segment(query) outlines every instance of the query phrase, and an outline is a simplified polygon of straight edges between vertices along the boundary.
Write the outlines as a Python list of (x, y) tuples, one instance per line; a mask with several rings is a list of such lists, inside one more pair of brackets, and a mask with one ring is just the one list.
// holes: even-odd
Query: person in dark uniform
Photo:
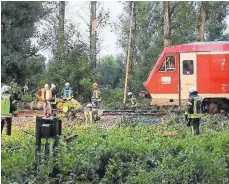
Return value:
[(195, 135), (199, 135), (200, 133), (199, 127), (200, 123), (200, 118), (201, 120), (202, 113), (201, 109), (202, 101), (201, 97), (198, 94), (198, 90), (197, 92), (196, 88), (193, 87), (189, 89), (189, 97), (188, 101), (186, 105), (185, 118), (187, 122), (188, 120), (187, 126), (191, 126), (192, 132)]

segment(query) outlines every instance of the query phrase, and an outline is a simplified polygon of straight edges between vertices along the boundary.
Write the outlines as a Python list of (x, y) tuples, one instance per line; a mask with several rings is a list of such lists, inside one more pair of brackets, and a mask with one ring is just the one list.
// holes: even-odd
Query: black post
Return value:
[(4, 127), (5, 122), (5, 118), (3, 119), (1, 119), (1, 135)]
[(59, 167), (57, 162), (58, 160), (58, 147), (57, 149), (59, 142), (59, 136), (61, 135), (62, 131), (62, 121), (57, 118), (54, 118), (54, 121), (53, 121), (56, 134), (55, 133), (53, 148), (53, 161), (54, 165), (52, 174), (55, 175), (59, 173)]
[(40, 156), (41, 152), (41, 139), (44, 138), (46, 139), (45, 148), (45, 155), (46, 163), (50, 162), (49, 161), (50, 155), (50, 145), (47, 140), (51, 138), (54, 139), (53, 150), (53, 166), (54, 164), (53, 170), (53, 174), (55, 174), (55, 175), (59, 172), (59, 168), (57, 163), (58, 159), (57, 157), (58, 153), (58, 149), (57, 149), (59, 141), (59, 136), (61, 135), (61, 131), (62, 125), (61, 127), (62, 122), (58, 118), (48, 119), (42, 119), (41, 117), (37, 117), (36, 120), (36, 148), (35, 152), (36, 168), (38, 172), (41, 160)]
[(6, 118), (7, 124), (7, 131), (6, 133), (9, 137), (11, 135), (12, 129), (12, 118)]
[(45, 161), (46, 165), (48, 165), (50, 156), (50, 143), (48, 142), (48, 138), (46, 138), (45, 149), (45, 157), (46, 163)]
[(42, 119), (41, 117), (37, 117), (36, 120), (36, 143), (35, 147), (36, 145), (35, 150), (35, 158), (36, 164), (35, 162), (35, 167), (39, 172), (39, 168), (41, 160), (40, 156), (41, 152), (41, 131), (40, 131), (41, 129)]

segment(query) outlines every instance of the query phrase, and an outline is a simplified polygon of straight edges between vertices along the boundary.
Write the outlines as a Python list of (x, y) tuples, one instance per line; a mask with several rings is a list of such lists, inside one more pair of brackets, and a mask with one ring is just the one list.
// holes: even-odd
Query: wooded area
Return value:
[[(109, 13), (99, 8), (99, 2), (93, 1), (89, 3), (88, 10), (88, 14), (90, 14), (90, 20), (87, 24), (90, 31), (88, 36), (89, 42), (85, 41), (75, 25), (69, 22), (65, 17), (65, 9), (67, 2), (35, 2), (1, 2), (2, 8), (1, 14), (2, 16), (1, 24), (2, 38), (1, 42), (2, 46), (2, 53), (1, 58), (2, 62), (1, 69), (2, 83), (8, 83), (14, 79), (22, 86), (28, 82), (29, 91), (35, 91), (46, 83), (54, 82), (60, 89), (67, 80), (74, 88), (74, 95), (85, 101), (90, 97), (91, 89), (91, 85), (95, 79), (103, 86), (108, 86), (111, 88), (124, 88), (125, 84), (126, 61), (129, 61), (128, 70), (128, 78), (125, 92), (131, 91), (138, 92), (145, 89), (142, 84), (151, 70), (163, 48), (169, 45), (188, 43), (196, 41), (208, 41), (229, 40), (229, 35), (227, 27), (226, 18), (229, 12), (229, 2), (197, 2), (193, 1), (179, 2), (137, 2), (122, 2), (124, 9), (117, 22), (112, 25), (115, 29), (115, 32), (118, 36), (118, 44), (122, 49), (125, 54), (121, 54), (116, 56), (106, 56), (102, 58), (98, 58), (99, 49), (99, 40), (97, 28), (102, 28), (105, 26), (110, 26), (109, 19)], [(50, 49), (54, 57), (47, 63), (42, 55), (37, 53), (43, 49)], [(38, 43), (36, 46), (31, 43), (31, 38), (38, 38)], [(40, 32), (39, 25), (43, 25), (44, 29)], [(134, 6), (132, 15), (131, 17), (132, 5)]]
[[(1, 183), (23, 183), (94, 183), (108, 184), (139, 183), (173, 184), (229, 183), (229, 60), (229, 2), (209, 1), (135, 1), (112, 2), (122, 6), (123, 10), (113, 22), (112, 15), (117, 7), (107, 10), (102, 2), (96, 1), (85, 2), (85, 15), (75, 11), (68, 1), (3, 1), (1, 5), (1, 29), (2, 33), (1, 68), (2, 86), (1, 112)], [(103, 30), (109, 27), (117, 36), (117, 46), (123, 51), (118, 54), (100, 56), (103, 42)], [(167, 53), (161, 51), (167, 46), (203, 41), (215, 43), (199, 43), (167, 48)], [(81, 31), (78, 19), (84, 22), (86, 29)], [(46, 50), (50, 51), (48, 59), (44, 56)], [(151, 72), (157, 60), (159, 61), (153, 72)], [(151, 91), (154, 87), (163, 90)], [(74, 24), (71, 19), (77, 19)], [(68, 16), (71, 9), (72, 16)]]

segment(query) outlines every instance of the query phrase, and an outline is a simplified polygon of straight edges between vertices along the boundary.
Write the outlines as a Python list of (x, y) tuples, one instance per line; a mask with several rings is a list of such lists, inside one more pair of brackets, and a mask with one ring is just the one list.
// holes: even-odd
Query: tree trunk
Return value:
[(130, 26), (129, 38), (128, 49), (127, 55), (126, 68), (125, 85), (124, 92), (124, 96), (123, 103), (126, 103), (127, 99), (127, 94), (130, 89), (131, 89), (132, 75), (133, 61), (133, 57), (135, 45), (135, 35), (136, 25), (135, 27), (136, 19), (136, 15), (134, 9), (135, 2), (131, 2), (131, 9)]
[(57, 52), (56, 54), (58, 59), (62, 62), (63, 62), (64, 58), (64, 51), (65, 53), (64, 44), (64, 27), (65, 11), (65, 1), (60, 1), (59, 4), (59, 20), (58, 37), (58, 43)]
[(94, 1), (91, 1), (90, 4), (90, 60), (92, 67), (93, 70), (96, 70), (96, 3), (98, 2)]
[(204, 2), (201, 2), (200, 12), (199, 16), (199, 20), (197, 28), (198, 32), (197, 39), (198, 42), (203, 41), (204, 41), (205, 26), (206, 12), (206, 8)]
[(168, 47), (170, 44), (170, 27), (169, 12), (169, 8), (170, 4), (169, 4), (170, 2), (168, 1), (164, 1), (163, 4), (164, 20), (164, 47)]

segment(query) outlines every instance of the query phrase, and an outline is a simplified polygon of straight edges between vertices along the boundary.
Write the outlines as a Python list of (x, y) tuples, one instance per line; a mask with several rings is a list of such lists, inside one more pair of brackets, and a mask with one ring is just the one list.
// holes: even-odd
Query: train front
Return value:
[(152, 94), (156, 94), (157, 92), (157, 87), (156, 83), (157, 85), (156, 80), (157, 82), (156, 68), (158, 68), (159, 62), (161, 60), (162, 54), (158, 59), (153, 68), (150, 72), (146, 81), (144, 82), (143, 83), (143, 84), (147, 91), (150, 95), (152, 98)]

